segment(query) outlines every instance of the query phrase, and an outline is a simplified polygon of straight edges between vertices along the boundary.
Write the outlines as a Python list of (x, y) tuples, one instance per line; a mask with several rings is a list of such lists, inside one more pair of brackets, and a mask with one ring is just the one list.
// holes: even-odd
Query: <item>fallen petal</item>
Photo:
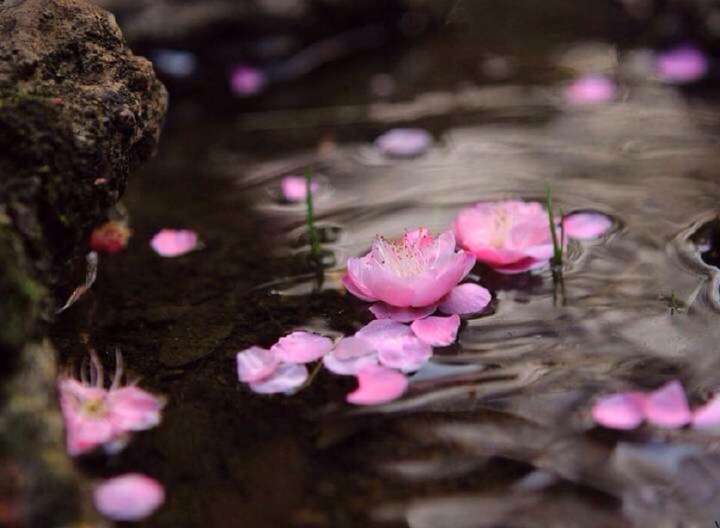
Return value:
[(400, 322), (411, 322), (426, 317), (434, 312), (438, 308), (436, 304), (418, 308), (408, 307), (395, 307), (382, 302), (379, 302), (372, 305), (369, 309), (377, 319), (385, 319)]
[(394, 370), (379, 366), (368, 366), (357, 373), (358, 389), (348, 394), (346, 399), (348, 403), (359, 405), (373, 405), (385, 403), (392, 401), (402, 396), (407, 389), (408, 385), (408, 380), (404, 375)]
[(629, 392), (610, 395), (598, 399), (592, 409), (592, 416), (595, 422), (607, 428), (627, 430), (636, 428), (641, 424), (644, 419), (644, 413), (645, 395), (638, 392)]
[(280, 339), (271, 349), (279, 360), (289, 363), (308, 363), (317, 360), (333, 349), (333, 343), (331, 339), (312, 333), (301, 331), (296, 331)]
[(696, 48), (687, 45), (675, 48), (658, 55), (656, 62), (656, 69), (658, 77), (662, 80), (669, 83), (680, 84), (688, 83), (696, 81), (704, 77), (708, 70), (708, 60), (705, 54)]
[(612, 80), (602, 75), (587, 75), (576, 80), (569, 85), (565, 91), (565, 98), (568, 103), (574, 105), (596, 104), (610, 101), (615, 97), (616, 89), (615, 85)]
[(279, 360), (273, 351), (254, 346), (238, 353), (236, 358), (238, 377), (241, 382), (250, 383), (255, 383), (271, 375), (275, 370), (279, 364)]
[(415, 128), (398, 128), (389, 131), (378, 137), (375, 142), (375, 146), (386, 156), (407, 158), (419, 156), (427, 151), (430, 147), (433, 141), (432, 137), (426, 130)]
[(338, 342), (332, 352), (323, 357), (323, 362), (326, 368), (332, 372), (339, 375), (355, 375), (364, 367), (377, 364), (377, 352), (374, 348), (367, 340), (357, 337), (345, 337)]
[(254, 392), (262, 394), (284, 393), (287, 394), (291, 393), (304, 384), (308, 377), (308, 371), (305, 365), (294, 364), (290, 363), (284, 363), (279, 365), (271, 376), (260, 382), (254, 383), (250, 383), (249, 386)]
[(115, 521), (139, 521), (151, 515), (165, 501), (165, 494), (162, 485), (155, 480), (142, 474), (131, 473), (107, 480), (95, 488), (93, 495), (93, 500), (96, 508), (104, 516)]
[(152, 237), (150, 244), (155, 252), (164, 257), (175, 257), (183, 255), (196, 249), (198, 245), (198, 235), (194, 231), (186, 230), (162, 229)]
[(676, 379), (664, 385), (660, 388), (646, 396), (645, 411), (645, 416), (648, 422), (661, 427), (670, 428), (680, 428), (687, 424), (693, 419), (690, 411), (683, 387)]
[(707, 429), (720, 429), (720, 396), (717, 395), (707, 403), (696, 410), (693, 415), (692, 424), (693, 428), (702, 430)]
[(447, 346), (451, 344), (456, 340), (460, 322), (459, 316), (454, 314), (448, 317), (431, 316), (424, 319), (419, 319), (414, 321), (411, 326), (412, 331), (424, 342), (432, 346)]
[[(284, 198), (289, 202), (302, 202), (306, 200), (307, 196), (307, 182), (305, 177), (290, 175), (281, 179), (281, 191)], [(319, 185), (317, 181), (311, 180), (310, 190), (313, 195), (318, 191)]]
[(580, 240), (589, 240), (594, 239), (602, 235), (612, 227), (612, 220), (604, 214), (592, 212), (577, 212), (569, 215), (563, 219), (563, 224), (566, 236)]
[(440, 311), (447, 314), (457, 314), (462, 315), (482, 312), (490, 302), (491, 296), (490, 292), (485, 288), (476, 284), (470, 283), (466, 283), (455, 287), (450, 292), (443, 300), (439, 307)]
[(406, 339), (400, 345), (395, 348), (385, 347), (378, 352), (378, 359), (381, 364), (385, 366), (400, 370), (403, 372), (408, 373), (416, 371), (426, 364), (432, 355), (432, 347), (418, 338), (414, 336)]

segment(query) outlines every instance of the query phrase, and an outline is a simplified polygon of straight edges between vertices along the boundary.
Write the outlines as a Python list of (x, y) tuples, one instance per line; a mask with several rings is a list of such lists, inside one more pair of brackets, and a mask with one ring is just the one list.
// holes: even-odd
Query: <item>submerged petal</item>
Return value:
[(132, 473), (106, 480), (95, 488), (93, 495), (93, 500), (96, 508), (104, 516), (115, 521), (139, 521), (151, 515), (156, 509), (162, 505), (165, 499), (163, 486), (153, 479), (142, 474)]
[(284, 393), (288, 394), (293, 392), (305, 383), (308, 377), (308, 371), (305, 365), (288, 363), (281, 363), (271, 376), (259, 382), (249, 384), (249, 386), (254, 392), (262, 394)]
[(566, 236), (580, 240), (590, 240), (599, 237), (611, 228), (612, 222), (610, 218), (603, 214), (594, 212), (577, 212), (569, 215), (563, 219), (563, 224)]
[(271, 375), (279, 364), (279, 359), (273, 351), (254, 346), (240, 352), (236, 356), (238, 377), (241, 382), (250, 383), (257, 382)]
[(615, 394), (603, 397), (597, 400), (592, 409), (592, 416), (595, 422), (607, 428), (627, 430), (636, 428), (644, 421), (644, 415), (645, 395), (639, 392), (630, 392)]
[(424, 342), (432, 346), (447, 346), (451, 344), (456, 340), (460, 322), (459, 316), (455, 314), (447, 317), (432, 316), (414, 321), (411, 326), (412, 331)]
[(180, 230), (170, 229), (163, 229), (156, 233), (150, 243), (154, 251), (161, 256), (166, 257), (175, 257), (180, 256), (195, 250), (198, 246), (198, 235), (194, 231), (184, 229)]
[(403, 308), (392, 306), (382, 302), (379, 302), (372, 305), (369, 309), (378, 320), (390, 320), (400, 322), (411, 322), (426, 317), (436, 311), (437, 305), (435, 304), (419, 308), (410, 308), (412, 307)]
[(407, 378), (402, 374), (394, 370), (379, 366), (368, 366), (357, 373), (358, 389), (348, 394), (346, 399), (350, 403), (357, 405), (373, 405), (385, 403), (392, 401), (400, 397), (407, 390), (408, 384)]
[(447, 314), (457, 314), (462, 315), (482, 312), (490, 302), (492, 297), (489, 291), (485, 288), (477, 284), (471, 283), (466, 283), (455, 287), (443, 300), (439, 307), (440, 311)]
[(308, 363), (317, 360), (333, 349), (333, 343), (331, 339), (312, 333), (301, 331), (296, 331), (282, 338), (270, 350), (275, 354), (279, 360), (289, 363)]
[(693, 419), (690, 411), (683, 387), (677, 380), (675, 380), (667, 383), (657, 390), (651, 393), (646, 396), (645, 411), (645, 416), (648, 422), (661, 427), (670, 428), (679, 428), (685, 426)]

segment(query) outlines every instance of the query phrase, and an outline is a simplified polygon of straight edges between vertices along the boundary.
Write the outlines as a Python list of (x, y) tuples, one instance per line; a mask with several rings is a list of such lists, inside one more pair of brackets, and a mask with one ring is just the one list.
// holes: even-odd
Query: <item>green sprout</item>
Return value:
[(305, 171), (306, 189), (306, 223), (311, 246), (311, 255), (314, 261), (319, 261), (321, 248), (320, 247), (320, 240), (314, 221), (314, 213), (312, 189), (312, 170), (308, 167)]
[(565, 241), (565, 232), (563, 223), (561, 221), (560, 230), (560, 241), (558, 241), (556, 230), (556, 226), (553, 208), (551, 185), (546, 185), (546, 206), (548, 215), (549, 227), (551, 235), (553, 247), (553, 256), (551, 259), (551, 263), (554, 268), (561, 268), (563, 263), (563, 252)]

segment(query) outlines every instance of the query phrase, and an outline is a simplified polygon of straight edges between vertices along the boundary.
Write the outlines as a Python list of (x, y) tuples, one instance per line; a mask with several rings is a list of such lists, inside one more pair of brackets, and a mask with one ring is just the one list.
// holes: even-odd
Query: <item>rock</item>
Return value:
[[(130, 53), (111, 14), (82, 0), (18, 0), (0, 2), (0, 315), (0, 446), (0, 461), (5, 468), (11, 467), (17, 490), (11, 488), (9, 500), (0, 495), (0, 523), (15, 526), (67, 526), (87, 519), (88, 503), (79, 479), (64, 451), (61, 424), (55, 393), (56, 359), (51, 344), (42, 341), (46, 321), (50, 320), (56, 306), (48, 295), (77, 256), (88, 251), (86, 241), (92, 227), (104, 218), (109, 207), (115, 204), (125, 189), (130, 171), (154, 152), (168, 99), (149, 62)], [(11, 519), (4, 518), (9, 503)]]

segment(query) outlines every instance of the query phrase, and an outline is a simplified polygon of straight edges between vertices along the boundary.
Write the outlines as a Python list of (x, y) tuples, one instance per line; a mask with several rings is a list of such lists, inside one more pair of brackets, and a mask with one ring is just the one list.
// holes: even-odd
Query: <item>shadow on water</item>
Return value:
[[(589, 61), (621, 73), (613, 46), (576, 44), (582, 38), (603, 36), (597, 12), (566, 35), (533, 33), (534, 47), (490, 35), (485, 43), (476, 34), (490, 24), (471, 10), (462, 12), (478, 25), (449, 36), (443, 33), (388, 60), (366, 55), (320, 71), (313, 77), (267, 95), (253, 112), (207, 117), (200, 101), (178, 101), (157, 159), (135, 177), (126, 199), (134, 234), (127, 252), (103, 260), (94, 290), (55, 326), (55, 340), (68, 364), (83, 357), (80, 333), (87, 332), (106, 361), (119, 346), (132, 373), (142, 377), (142, 386), (169, 397), (161, 427), (138, 435), (120, 457), (82, 462), (92, 477), (140, 469), (166, 484), (168, 504), (142, 526), (277, 527), (408, 526), (412, 528), (575, 525), (590, 526), (672, 526), (720, 519), (720, 462), (717, 439), (691, 431), (661, 432), (645, 429), (619, 435), (594, 428), (587, 411), (594, 396), (635, 386), (651, 388), (677, 376), (697, 401), (718, 389), (717, 254), (718, 141), (710, 126), (720, 115), (717, 105), (683, 98), (676, 89), (626, 75), (619, 102), (588, 108), (568, 108), (562, 103), (561, 84)], [(571, 244), (566, 270), (564, 304), (554, 303), (550, 271), (504, 277), (478, 265), (473, 272), (495, 295), (491, 312), (464, 322), (458, 344), (438, 351), (429, 365), (414, 376), (405, 398), (378, 408), (351, 408), (343, 403), (353, 380), (321, 373), (311, 386), (294, 397), (262, 397), (250, 393), (236, 381), (234, 353), (255, 343), (266, 347), (294, 328), (310, 328), (334, 337), (351, 332), (370, 319), (365, 305), (346, 296), (339, 284), (345, 259), (365, 251), (376, 234), (392, 236), (421, 224), (436, 232), (447, 228), (459, 208), (475, 201), (514, 197), (541, 199), (548, 182), (562, 210), (599, 209), (615, 219), (613, 230), (598, 242)], [(316, 200), (317, 221), (335, 261), (319, 290), (306, 260), (303, 207), (276, 201), (280, 177), (311, 166), (324, 185)], [(378, 155), (368, 142), (392, 125), (413, 123), (433, 130), (437, 144), (424, 156), (410, 160), (390, 160)], [(200, 233), (206, 248), (176, 259), (160, 259), (146, 243), (162, 227), (191, 227)], [(367, 96), (367, 76), (374, 68), (395, 73), (401, 88), (397, 99), (376, 103)], [(505, 80), (491, 82), (478, 74), (479, 57), (488, 50), (507, 55), (517, 67)], [(301, 106), (305, 93), (326, 104)]]

